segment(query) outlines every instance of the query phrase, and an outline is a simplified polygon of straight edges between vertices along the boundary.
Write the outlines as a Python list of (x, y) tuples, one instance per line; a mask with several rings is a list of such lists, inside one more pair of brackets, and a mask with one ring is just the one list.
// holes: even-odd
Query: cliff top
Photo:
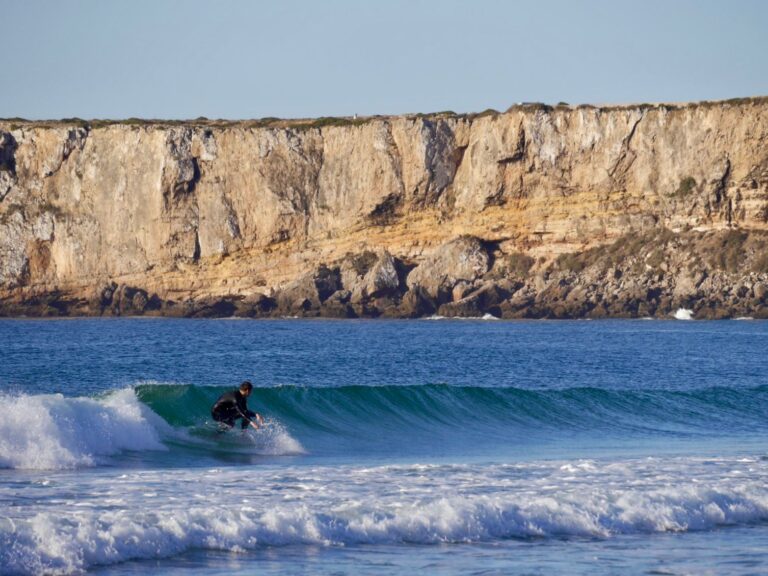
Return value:
[(114, 126), (166, 127), (179, 126), (195, 126), (215, 128), (226, 128), (241, 127), (245, 128), (308, 129), (338, 126), (352, 126), (363, 125), (376, 120), (389, 120), (395, 118), (423, 118), (428, 119), (451, 118), (471, 120), (488, 116), (496, 116), (514, 112), (593, 110), (604, 112), (623, 110), (636, 110), (661, 109), (669, 111), (704, 108), (762, 105), (768, 103), (768, 96), (755, 96), (722, 100), (679, 103), (645, 103), (597, 105), (591, 104), (580, 104), (574, 105), (564, 102), (553, 105), (537, 102), (525, 102), (515, 103), (503, 112), (490, 108), (481, 112), (459, 113), (450, 110), (430, 113), (414, 113), (398, 115), (347, 116), (286, 119), (274, 117), (268, 117), (257, 119), (211, 119), (201, 116), (194, 119), (152, 119), (144, 118), (112, 119), (92, 119), (70, 118), (43, 120), (30, 120), (18, 117), (0, 118), (0, 125), (10, 125), (11, 130), (22, 127), (52, 128), (72, 125), (90, 129), (96, 129)]

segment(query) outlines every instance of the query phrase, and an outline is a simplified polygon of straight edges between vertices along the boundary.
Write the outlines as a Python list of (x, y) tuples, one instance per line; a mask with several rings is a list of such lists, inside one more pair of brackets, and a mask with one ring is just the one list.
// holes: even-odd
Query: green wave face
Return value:
[[(586, 387), (557, 390), (529, 390), (516, 388), (459, 387), (435, 384), (420, 386), (349, 386), (317, 388), (290, 386), (255, 388), (248, 402), (250, 408), (307, 437), (343, 441), (355, 438), (409, 437), (416, 433), (447, 434), (460, 428), (464, 433), (489, 437), (503, 437), (580, 431), (601, 434), (699, 434), (720, 429), (753, 431), (768, 427), (764, 415), (768, 410), (768, 386), (741, 389), (709, 388), (692, 392), (604, 390)], [(135, 390), (138, 398), (174, 427), (193, 427), (211, 423), (210, 408), (225, 388), (193, 385), (141, 384)]]

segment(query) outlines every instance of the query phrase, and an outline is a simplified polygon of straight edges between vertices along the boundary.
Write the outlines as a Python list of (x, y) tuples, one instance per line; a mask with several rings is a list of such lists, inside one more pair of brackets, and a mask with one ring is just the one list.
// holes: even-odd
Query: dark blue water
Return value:
[(720, 386), (753, 387), (764, 384), (768, 366), (768, 325), (762, 322), (730, 322), (626, 321), (602, 322), (350, 321), (234, 321), (142, 319), (88, 319), (84, 320), (0, 320), (0, 390), (33, 390), (37, 392), (62, 392), (67, 395), (88, 394), (133, 384), (142, 380), (223, 386), (233, 385), (246, 378), (263, 387), (284, 384), (310, 386), (450, 384), (468, 386), (510, 386), (535, 390), (590, 386), (603, 389), (682, 390)]

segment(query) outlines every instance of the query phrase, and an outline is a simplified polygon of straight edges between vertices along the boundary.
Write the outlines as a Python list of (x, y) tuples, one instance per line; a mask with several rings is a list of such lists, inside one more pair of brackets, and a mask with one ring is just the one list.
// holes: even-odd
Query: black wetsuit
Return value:
[(255, 417), (255, 413), (248, 410), (246, 402), (246, 397), (241, 394), (239, 390), (235, 390), (221, 395), (212, 408), (211, 413), (214, 420), (220, 422), (227, 424), (229, 427), (233, 427), (236, 419), (242, 418), (241, 428), (245, 429), (251, 421), (251, 418)]

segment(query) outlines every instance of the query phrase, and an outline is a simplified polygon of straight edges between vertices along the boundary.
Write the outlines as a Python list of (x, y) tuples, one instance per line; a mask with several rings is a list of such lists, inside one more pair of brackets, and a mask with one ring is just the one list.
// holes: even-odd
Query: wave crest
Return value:
[(161, 432), (168, 425), (137, 401), (131, 388), (118, 391), (100, 399), (90, 398), (66, 398), (60, 394), (48, 395), (0, 395), (0, 402), (4, 407), (0, 422), (0, 468), (35, 469), (67, 469), (96, 464), (101, 457), (109, 456), (125, 450), (166, 450), (161, 441)]
[[(300, 443), (292, 437), (281, 423), (272, 419), (259, 432), (219, 434), (215, 426), (174, 426), (137, 397), (136, 389), (126, 388), (98, 397), (67, 398), (60, 394), (44, 395), (16, 395), (0, 394), (0, 402), (5, 407), (0, 416), (0, 468), (40, 470), (61, 470), (97, 466), (109, 462), (111, 457), (130, 452), (168, 452), (175, 448), (256, 455), (302, 454), (304, 450)], [(173, 395), (165, 395), (167, 409), (173, 408)]]

